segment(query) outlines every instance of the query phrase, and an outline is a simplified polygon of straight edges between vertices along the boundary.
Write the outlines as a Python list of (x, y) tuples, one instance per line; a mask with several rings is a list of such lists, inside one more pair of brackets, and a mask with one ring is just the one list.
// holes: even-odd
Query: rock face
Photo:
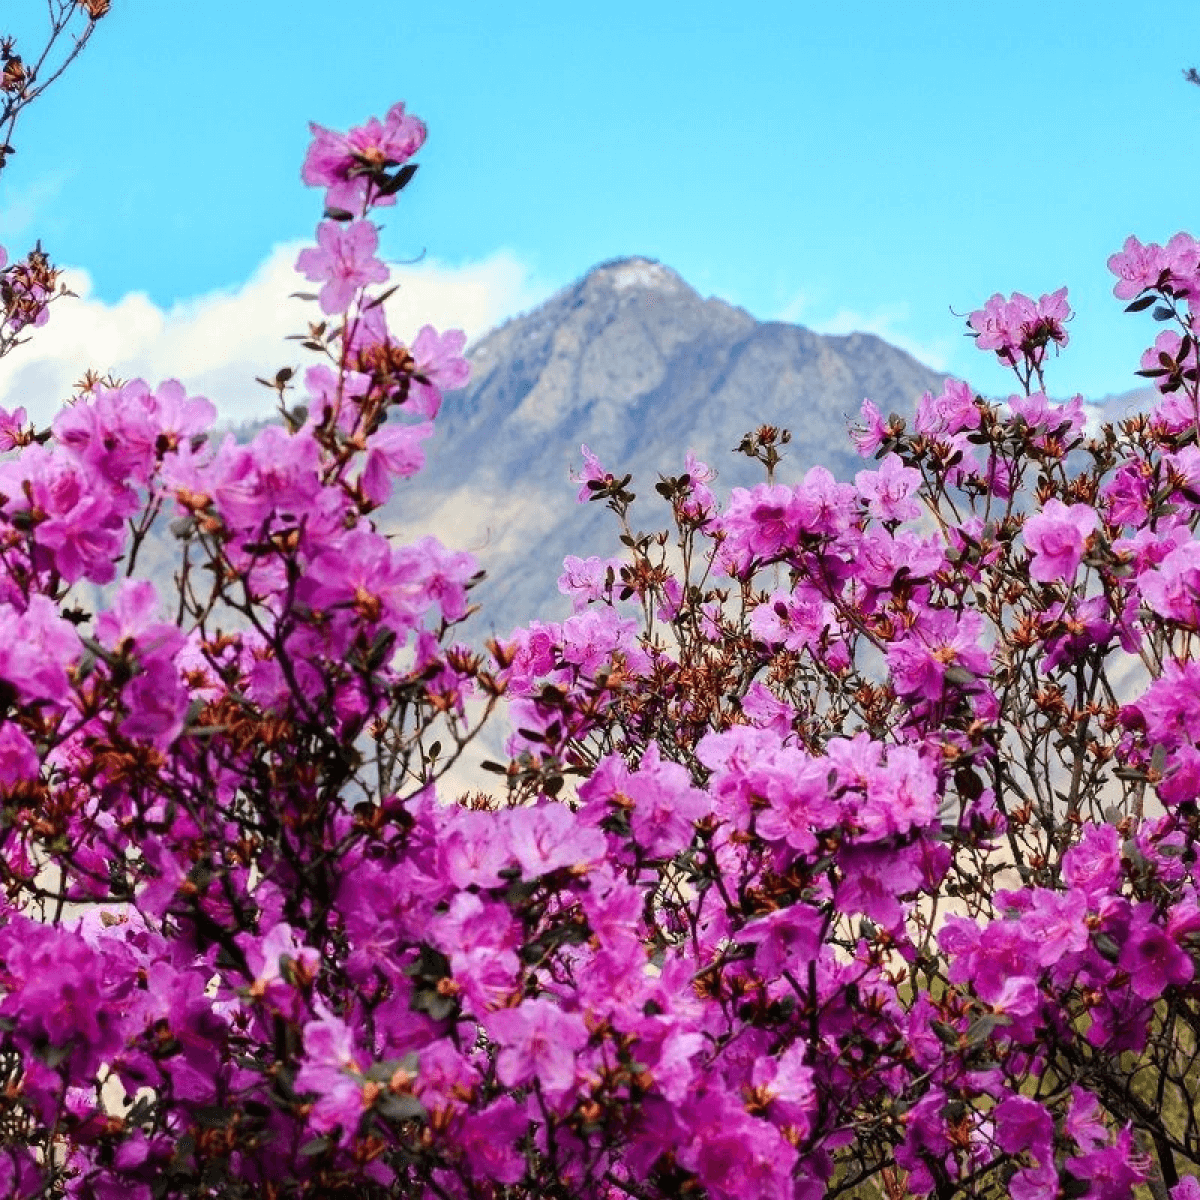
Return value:
[(509, 322), (481, 339), (471, 350), (472, 381), (464, 391), (446, 397), (423, 474), (402, 485), (385, 515), (386, 527), (409, 536), (432, 532), (448, 544), (474, 551), (490, 578), (477, 595), (484, 607), (475, 624), (476, 637), (509, 631), (530, 618), (557, 619), (569, 611), (556, 586), (563, 556), (618, 553), (616, 522), (601, 504), (578, 506), (569, 473), (581, 465), (580, 444), (585, 443), (614, 474), (632, 473), (637, 529), (663, 528), (670, 513), (652, 488), (660, 473), (680, 474), (689, 448), (719, 472), (718, 494), (762, 480), (762, 467), (732, 452), (746, 432), (765, 423), (789, 428), (794, 437), (777, 478), (786, 482), (818, 462), (845, 478), (862, 467), (845, 432), (865, 396), (883, 410), (909, 414), (922, 391), (940, 389), (943, 377), (873, 335), (821, 336), (799, 326), (760, 321), (717, 299), (704, 299), (667, 267), (642, 257), (606, 262), (532, 312)]

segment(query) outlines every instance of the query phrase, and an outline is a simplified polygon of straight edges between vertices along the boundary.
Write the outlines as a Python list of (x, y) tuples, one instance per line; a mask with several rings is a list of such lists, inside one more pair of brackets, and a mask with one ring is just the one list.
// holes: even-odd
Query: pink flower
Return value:
[(288, 924), (280, 922), (261, 937), (249, 934), (239, 935), (237, 939), (255, 976), (250, 987), (251, 997), (265, 999), (269, 1005), (294, 1019), (298, 1016), (299, 993), (284, 971), (288, 961), (310, 978), (317, 974), (320, 964), (320, 956), (317, 950), (304, 944), (299, 934)]
[[(11, 414), (4, 408), (0, 406), (0, 452), (10, 450), (22, 443), (27, 422), (27, 415), (26, 410), (23, 406), (15, 409)], [(0, 247), (0, 255), (4, 251)]]
[(296, 267), (308, 280), (325, 283), (319, 295), (319, 303), (325, 313), (334, 315), (348, 310), (356, 291), (370, 283), (383, 283), (388, 277), (388, 268), (374, 256), (378, 246), (378, 234), (374, 224), (358, 219), (344, 226), (334, 221), (322, 221), (317, 232), (318, 248), (303, 249), (297, 259)]
[(0, 1014), (14, 1024), (13, 1036), (28, 1046), (43, 1039), (52, 1045), (69, 1050), (79, 1076), (93, 1073), (103, 1058), (120, 1046), (122, 1020), (128, 1016), (128, 1005), (117, 1002), (105, 977), (105, 954), (91, 947), (79, 933), (8, 914), (0, 939), (0, 957), (4, 963), (5, 995), (0, 1004)]
[(1148, 290), (1162, 286), (1177, 296), (1195, 295), (1197, 288), (1197, 275), (1200, 270), (1200, 245), (1191, 235), (1181, 232), (1172, 237), (1165, 248), (1157, 243), (1144, 244), (1132, 236), (1127, 238), (1121, 251), (1109, 257), (1108, 268), (1119, 278), (1113, 293), (1120, 299), (1129, 300)]
[(7, 790), (20, 782), (37, 779), (40, 769), (40, 761), (34, 745), (18, 726), (5, 720), (0, 726), (0, 790)]
[(578, 474), (572, 473), (572, 479), (581, 482), (581, 486), (577, 496), (578, 503), (588, 503), (596, 494), (596, 490), (588, 486), (591, 482), (611, 483), (614, 477), (606, 471), (595, 454), (591, 452), (587, 445), (583, 443), (581, 450), (584, 460), (583, 470)]
[(1156, 1001), (1170, 985), (1183, 985), (1193, 977), (1194, 968), (1190, 957), (1163, 928), (1153, 923), (1153, 905), (1147, 901), (1136, 906), (1130, 928), (1122, 946), (1119, 962), (1121, 967), (1129, 973), (1132, 991), (1143, 1000)]
[(1113, 254), (1108, 260), (1109, 270), (1119, 278), (1113, 292), (1117, 298), (1124, 300), (1132, 299), (1148, 288), (1154, 287), (1165, 264), (1162, 247), (1156, 244), (1145, 245), (1132, 235), (1127, 238), (1121, 251)]
[(105, 647), (117, 653), (135, 647), (140, 655), (171, 658), (183, 647), (185, 637), (175, 624), (157, 620), (159, 603), (156, 585), (148, 580), (125, 579), (121, 582), (110, 609), (100, 612), (95, 621), (96, 638)]
[(315, 1134), (322, 1135), (340, 1129), (340, 1143), (346, 1146), (355, 1136), (364, 1108), (362, 1063), (355, 1051), (352, 1031), (342, 1020), (319, 1008), (317, 1019), (306, 1024), (303, 1032), (304, 1058), (295, 1079), (296, 1091), (316, 1094), (308, 1118), (309, 1127)]
[(870, 399), (863, 399), (860, 411), (861, 425), (853, 427), (851, 435), (861, 457), (868, 457), (875, 452), (889, 435), (888, 426), (878, 408)]
[(537, 1080), (550, 1096), (562, 1096), (574, 1086), (576, 1074), (576, 1056), (588, 1042), (588, 1032), (580, 1013), (566, 1013), (548, 998), (537, 998), (524, 1001), (515, 1008), (502, 1009), (487, 1015), (483, 1022), (488, 1035), (501, 1046), (497, 1061), (497, 1076), (506, 1087), (516, 1088)]
[(26, 611), (19, 614), (7, 604), (0, 604), (0, 679), (6, 680), (17, 689), (19, 698), (24, 704), (39, 701), (64, 702), (69, 694), (67, 669), (81, 649), (78, 633), (71, 623), (62, 618), (56, 605), (46, 596), (34, 595)]
[(973, 390), (967, 383), (954, 379), (947, 379), (941, 394), (935, 397), (930, 393), (925, 393), (918, 404), (915, 422), (916, 429), (920, 433), (937, 437), (951, 436), (964, 431), (978, 428), (982, 416)]
[(551, 802), (532, 807), (516, 808), (509, 813), (508, 827), (504, 834), (505, 840), (526, 879), (531, 880), (563, 868), (584, 868), (603, 859), (607, 849), (607, 842), (599, 830), (589, 827), (575, 814), (562, 804)]
[(182, 732), (191, 698), (172, 661), (160, 657), (146, 660), (122, 690), (122, 699), (130, 711), (119, 727), (124, 736), (149, 740), (160, 750), (166, 749)]
[(882, 521), (901, 521), (914, 519), (921, 514), (920, 506), (912, 497), (921, 484), (921, 473), (915, 469), (904, 466), (897, 454), (887, 454), (877, 471), (858, 471), (855, 477), (855, 484), (871, 516)]
[(460, 891), (454, 898), (447, 912), (434, 917), (429, 927), (430, 940), (449, 958), (452, 971), (470, 1008), (478, 1015), (503, 1003), (517, 987), (520, 965), (516, 952), (521, 943), (521, 930), (505, 904)]
[(796, 1128), (803, 1134), (807, 1131), (817, 1103), (815, 1098), (814, 1071), (805, 1064), (805, 1044), (798, 1040), (780, 1054), (761, 1057), (754, 1064), (751, 1077), (752, 1086), (769, 1096), (770, 1114), (782, 1123)]
[(1065, 505), (1057, 499), (1050, 499), (1045, 505), (1041, 513), (1027, 519), (1024, 528), (1025, 541), (1032, 553), (1030, 576), (1039, 582), (1072, 581), (1083, 557), (1088, 537), (1096, 528), (1099, 519), (1094, 507), (1084, 504)]
[(1098, 1200), (1126, 1200), (1135, 1193), (1135, 1189), (1148, 1178), (1149, 1160), (1137, 1151), (1133, 1143), (1131, 1129), (1127, 1126), (1118, 1135), (1114, 1145), (1100, 1147), (1066, 1160), (1066, 1167), (1079, 1179), (1088, 1181), (1091, 1186), (1087, 1195)]
[(405, 105), (399, 102), (389, 110), (383, 122), (374, 118), (342, 135), (314, 123), (309, 125), (313, 135), (301, 172), (302, 181), (311, 186), (327, 187), (326, 208), (352, 212), (353, 216), (361, 213), (369, 200), (371, 204), (381, 206), (395, 204), (394, 196), (367, 195), (367, 171), (401, 165), (421, 148), (426, 138), (426, 128), (419, 119), (405, 112)]
[(826, 927), (826, 918), (818, 911), (802, 902), (772, 912), (749, 923), (738, 933), (738, 940), (756, 947), (754, 958), (755, 966), (765, 979), (778, 978), (785, 969), (794, 971), (807, 969), (807, 964), (818, 957)]
[[(1009, 398), (1008, 405), (1013, 414), (1020, 418), (1032, 429), (1044, 428), (1047, 433), (1070, 436), (1076, 435), (1082, 431), (1086, 422), (1082, 396), (1077, 395), (1064, 404), (1055, 404), (1041, 391), (1026, 396), (1014, 395)], [(1046, 446), (1046, 438), (1044, 434), (1034, 440), (1036, 445)]]
[(525, 1176), (525, 1157), (515, 1147), (530, 1125), (523, 1107), (511, 1097), (505, 1096), (465, 1117), (460, 1139), (470, 1170), (476, 1178), (500, 1184), (516, 1184)]
[(1041, 363), (1047, 345), (1052, 342), (1059, 346), (1065, 346), (1069, 340), (1064, 325), (1072, 315), (1066, 298), (1068, 289), (1062, 288), (1055, 292), (1041, 296), (1037, 302), (1017, 292), (1007, 300), (999, 293), (992, 296), (982, 309), (970, 313), (968, 324), (975, 334), (977, 347), (981, 350), (994, 350), (1001, 361), (1014, 366), (1020, 357), (1033, 364)]
[(570, 554), (563, 561), (564, 572), (557, 581), (560, 593), (571, 597), (575, 614), (582, 611), (591, 603), (612, 595), (612, 588), (607, 581), (611, 571), (614, 582), (623, 563), (617, 558), (602, 559), (597, 556), (591, 556), (585, 560)]
[(996, 1128), (996, 1142), (1005, 1153), (1015, 1154), (1025, 1151), (1031, 1151), (1040, 1159), (1049, 1157), (1052, 1150), (1054, 1131), (1053, 1117), (1041, 1103), (1023, 1096), (1011, 1095), (1003, 1099), (996, 1107), (993, 1114)]
[(1064, 854), (1062, 864), (1063, 879), (1069, 886), (1091, 896), (1114, 888), (1122, 876), (1121, 837), (1113, 825), (1105, 823), (1100, 825), (1085, 824), (1080, 840)]
[(680, 764), (662, 760), (658, 744), (653, 741), (647, 749), (637, 770), (627, 778), (625, 791), (635, 805), (630, 819), (633, 835), (650, 856), (655, 858), (673, 855), (684, 849), (691, 842), (695, 822), (709, 814), (710, 798), (691, 784), (689, 772)]
[(453, 329), (439, 335), (432, 326), (426, 325), (419, 332), (410, 349), (414, 362), (414, 374), (405, 410), (432, 419), (437, 416), (443, 393), (463, 388), (470, 378), (470, 365), (462, 354), (466, 341), (466, 334), (461, 330)]
[(360, 481), (363, 493), (373, 503), (381, 506), (391, 496), (393, 478), (405, 478), (418, 473), (424, 465), (425, 457), (421, 443), (435, 431), (431, 422), (423, 422), (416, 425), (388, 424), (369, 437), (368, 452)]
[(986, 676), (991, 664), (989, 653), (979, 644), (984, 632), (983, 618), (971, 610), (960, 615), (944, 608), (922, 612), (917, 622), (901, 639), (888, 646), (887, 660), (892, 672), (894, 687), (899, 695), (932, 702), (940, 701), (945, 693), (947, 672), (953, 667), (977, 677)]

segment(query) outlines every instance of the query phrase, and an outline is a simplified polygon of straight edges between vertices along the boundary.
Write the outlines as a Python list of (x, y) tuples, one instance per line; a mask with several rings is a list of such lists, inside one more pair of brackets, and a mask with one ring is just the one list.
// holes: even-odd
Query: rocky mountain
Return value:
[(788, 428), (794, 436), (778, 478), (789, 481), (817, 462), (846, 478), (863, 466), (847, 437), (847, 426), (868, 396), (885, 412), (909, 413), (923, 390), (940, 388), (943, 377), (874, 335), (823, 336), (796, 325), (762, 321), (718, 299), (704, 299), (668, 266), (636, 256), (603, 264), (541, 306), (486, 335), (471, 349), (472, 379), (465, 391), (447, 396), (427, 451), (428, 465), (421, 475), (403, 485), (385, 515), (386, 526), (407, 536), (433, 532), (448, 544), (472, 550), (488, 573), (475, 635), (504, 634), (530, 618), (557, 619), (570, 611), (555, 587), (563, 556), (618, 553), (616, 522), (601, 504), (577, 505), (570, 474), (582, 464), (580, 446), (585, 443), (614, 474), (632, 473), (636, 526), (644, 531), (662, 527), (670, 513), (653, 488), (660, 474), (680, 474), (689, 448), (719, 472), (718, 494), (762, 480), (762, 467), (733, 451), (747, 431), (767, 423)]

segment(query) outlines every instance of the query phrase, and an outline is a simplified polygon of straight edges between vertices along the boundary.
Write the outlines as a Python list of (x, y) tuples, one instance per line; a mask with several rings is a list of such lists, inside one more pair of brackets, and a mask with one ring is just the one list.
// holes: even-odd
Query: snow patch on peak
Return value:
[(675, 273), (660, 263), (645, 259), (633, 258), (614, 263), (605, 273), (612, 287), (617, 290), (645, 289), (663, 292), (681, 292), (685, 286)]

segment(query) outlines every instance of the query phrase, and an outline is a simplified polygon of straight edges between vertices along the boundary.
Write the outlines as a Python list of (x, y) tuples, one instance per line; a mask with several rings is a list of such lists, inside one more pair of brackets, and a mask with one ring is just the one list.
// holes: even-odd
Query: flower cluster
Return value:
[[(387, 329), (373, 210), (406, 187), (426, 130), (400, 106), (344, 136), (315, 126), (303, 178), (326, 191), (324, 220), (296, 266), (321, 287), (299, 404), (288, 368), (275, 375), (282, 418), (246, 443), (212, 434), (213, 407), (178, 384), (94, 382), (43, 431), (0, 411), (0, 1133), (0, 1194), (148, 1200), (174, 1196), (813, 1200), (825, 1195), (1127, 1197), (1142, 1183), (1193, 1200), (1200, 1152), (1194, 1064), (1200, 1020), (1200, 727), (1197, 394), (1190, 295), (1173, 273), (1128, 275), (1177, 320), (1157, 412), (1085, 440), (1081, 403), (1055, 404), (1031, 385), (1067, 314), (1064, 295), (989, 302), (970, 325), (1016, 372), (1024, 393), (993, 405), (956, 380), (919, 402), (913, 428), (865, 403), (857, 444), (878, 461), (845, 483), (819, 467), (790, 480), (779, 469), (788, 432), (764, 425), (741, 443), (768, 478), (718, 501), (711, 467), (693, 458), (658, 486), (675, 528), (660, 537), (634, 531), (629, 480), (586, 451), (580, 500), (607, 503), (623, 526), (621, 558), (569, 557), (560, 584), (574, 611), (475, 650), (451, 639), (468, 614), (474, 562), (430, 538), (402, 546), (373, 519), (399, 481), (417, 471), (444, 393), (466, 382), (462, 335), (425, 329), (408, 346)], [(502, 696), (513, 728), (493, 792), (453, 795), (446, 775)], [(168, 599), (137, 571), (165, 538), (178, 543), (177, 595)]]
[(1034, 373), (1041, 380), (1046, 348), (1052, 344), (1057, 348), (1065, 347), (1069, 340), (1065, 325), (1072, 315), (1067, 300), (1067, 291), (1064, 287), (1035, 301), (1017, 292), (1006, 300), (1001, 293), (994, 294), (982, 308), (971, 313), (967, 321), (980, 350), (993, 350), (1000, 362), (1016, 370), (1026, 383)]

